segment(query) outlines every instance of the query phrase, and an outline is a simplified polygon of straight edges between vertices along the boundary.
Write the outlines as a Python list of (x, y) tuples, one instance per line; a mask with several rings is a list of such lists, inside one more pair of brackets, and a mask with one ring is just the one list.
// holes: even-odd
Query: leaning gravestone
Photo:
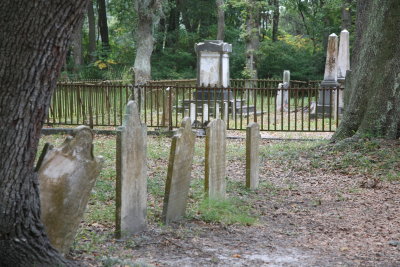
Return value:
[(174, 136), (173, 135), (169, 161), (167, 178), (165, 191), (163, 211), (162, 216), (165, 223), (177, 220), (183, 216), (184, 216), (185, 212), (190, 185), (192, 163), (193, 161), (196, 134), (192, 131), (190, 118), (183, 118), (182, 126)]
[(226, 190), (226, 179), (225, 181), (226, 173), (226, 127), (224, 121), (220, 119), (215, 119), (208, 124), (206, 131), (205, 165), (205, 190), (209, 198), (224, 198)]
[(101, 169), (102, 161), (102, 157), (94, 157), (93, 152), (93, 134), (89, 127), (85, 126), (80, 126), (73, 130), (73, 136), (68, 137), (59, 148), (51, 148), (44, 152), (38, 165), (38, 172), (40, 185), (41, 217), (52, 245), (64, 254), (68, 253), (75, 237), (76, 232), (83, 216), (92, 189)]
[(147, 129), (146, 125), (141, 123), (136, 102), (130, 100), (127, 105), (125, 117), (122, 126), (118, 128), (117, 135), (117, 156), (116, 163), (117, 167), (116, 198), (116, 235), (118, 238), (125, 237), (138, 232), (142, 231), (146, 228), (147, 190)]
[(257, 123), (253, 122), (248, 125), (246, 131), (246, 187), (252, 189), (257, 189), (259, 182), (259, 165), (260, 161), (259, 156), (259, 146), (261, 137), (260, 134), (260, 128)]

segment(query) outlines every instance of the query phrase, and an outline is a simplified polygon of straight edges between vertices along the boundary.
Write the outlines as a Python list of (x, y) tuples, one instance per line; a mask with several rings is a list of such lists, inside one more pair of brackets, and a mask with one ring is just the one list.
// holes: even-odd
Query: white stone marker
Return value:
[(147, 192), (147, 128), (145, 124), (141, 123), (136, 102), (130, 100), (127, 105), (125, 117), (122, 126), (118, 128), (117, 135), (117, 156), (116, 160), (117, 168), (116, 201), (116, 234), (118, 238), (123, 238), (139, 232), (145, 230), (146, 226)]
[(203, 104), (203, 119), (202, 117), (203, 121), (201, 122), (205, 123), (204, 122), (208, 121), (208, 115), (209, 113), (208, 104)]
[(228, 118), (229, 114), (228, 115), (229, 109), (229, 102), (225, 101), (223, 104), (223, 118), (224, 116), (223, 120), (226, 122), (228, 122)]
[(278, 85), (278, 89), (287, 89), (285, 90), (278, 90), (277, 95), (277, 111), (282, 112), (286, 112), (288, 111), (289, 97), (289, 93), (288, 89), (290, 86), (290, 71), (288, 70), (284, 70), (283, 77), (283, 83), (281, 83)]
[(192, 131), (190, 118), (183, 118), (182, 126), (172, 138), (172, 142), (171, 147), (165, 191), (163, 211), (162, 216), (163, 220), (166, 224), (172, 221), (175, 221), (181, 218), (185, 213), (187, 201), (190, 185), (192, 164), (193, 160), (196, 134)]
[(89, 199), (90, 193), (100, 172), (103, 159), (100, 157), (93, 157), (93, 134), (90, 128), (86, 126), (80, 126), (73, 130), (73, 137), (68, 137), (59, 148), (50, 148), (41, 155), (37, 168), (38, 170), (40, 189), (41, 211), (41, 218), (46, 228), (51, 244), (59, 250), (62, 254), (67, 254), (73, 242), (78, 228), (81, 221)]
[[(339, 45), (338, 58), (338, 62), (337, 79), (340, 84), (340, 89), (338, 89), (339, 97), (335, 95), (334, 104), (335, 102), (334, 112), (335, 118), (336, 120), (337, 110), (342, 114), (344, 105), (343, 98), (343, 92), (347, 70), (350, 70), (350, 59), (349, 36), (349, 32), (346, 30), (342, 30), (340, 36)], [(337, 106), (338, 103), (338, 108)]]
[(196, 120), (197, 115), (196, 112), (196, 104), (194, 103), (190, 103), (190, 115), (191, 123), (193, 124)]
[[(321, 87), (326, 88), (332, 88), (338, 86), (337, 77), (337, 68), (338, 46), (338, 37), (334, 32), (328, 37), (328, 42), (326, 62), (325, 66), (324, 79), (321, 83)], [(323, 92), (321, 89), (319, 92), (317, 108), (317, 113), (320, 113), (324, 112), (328, 116), (331, 108), (331, 95), (329, 91)]]
[(260, 132), (260, 128), (258, 124), (253, 122), (247, 126), (246, 133), (246, 187), (252, 189), (257, 189), (259, 184), (259, 167), (260, 163), (259, 150), (259, 146), (261, 137)]
[(216, 108), (215, 113), (215, 118), (217, 119), (221, 119), (220, 112), (220, 105), (219, 103), (215, 103), (215, 110)]
[(209, 198), (224, 198), (226, 191), (226, 127), (225, 122), (220, 119), (215, 119), (209, 123), (206, 129), (206, 137), (205, 160), (205, 190)]

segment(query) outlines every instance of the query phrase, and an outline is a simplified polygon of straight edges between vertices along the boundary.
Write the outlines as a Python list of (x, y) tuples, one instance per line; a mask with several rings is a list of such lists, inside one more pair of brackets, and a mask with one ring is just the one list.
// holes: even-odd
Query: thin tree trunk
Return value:
[(341, 13), (341, 19), (342, 21), (341, 26), (342, 30), (346, 29), (350, 29), (351, 23), (351, 6), (352, 0), (343, 0), (342, 4)]
[(72, 37), (72, 51), (74, 63), (73, 72), (77, 73), (81, 67), (83, 63), (83, 59), (82, 42), (82, 32), (83, 20), (82, 20), (79, 25), (77, 25)]
[(246, 67), (251, 79), (257, 79), (256, 58), (256, 51), (258, 50), (260, 41), (259, 38), (259, 21), (258, 17), (259, 15), (259, 11), (254, 0), (249, 0), (249, 5), (248, 10), (249, 10), (246, 21)]
[(110, 47), (109, 42), (109, 38), (108, 27), (107, 18), (106, 5), (105, 0), (97, 0), (98, 4), (98, 22), (101, 39), (102, 43), (103, 51), (104, 53), (108, 52)]
[(52, 93), (56, 85), (56, 81), (65, 60), (66, 53), (72, 34), (74, 26), (82, 20), (87, 0), (60, 0), (44, 1), (14, 0), (1, 0), (0, 5), (0, 154), (0, 259), (1, 266), (67, 266), (73, 264), (64, 259), (50, 244), (40, 220), (40, 200), (37, 174), (34, 170), (34, 163), (42, 126), (47, 115)]
[(274, 0), (273, 2), (274, 6), (273, 17), (273, 21), (272, 38), (273, 42), (274, 42), (278, 40), (278, 36), (279, 22), (280, 12), (279, 8), (280, 4), (279, 0)]
[(224, 2), (224, 0), (216, 0), (217, 9), (218, 15), (217, 14), (218, 18), (217, 40), (224, 40), (225, 30), (225, 13), (223, 8)]
[(343, 120), (339, 128), (333, 137), (334, 140), (354, 136), (378, 136), (392, 139), (397, 137), (399, 128), (400, 114), (400, 45), (399, 25), (400, 2), (396, 0), (381, 1), (377, 0), (359, 1), (357, 9), (356, 38), (353, 51), (352, 72), (346, 77), (345, 104), (345, 111)]
[(89, 41), (88, 50), (89, 54), (90, 62), (94, 62), (96, 59), (96, 30), (95, 15), (93, 5), (93, 1), (91, 0), (89, 0), (87, 12), (88, 16), (89, 34)]

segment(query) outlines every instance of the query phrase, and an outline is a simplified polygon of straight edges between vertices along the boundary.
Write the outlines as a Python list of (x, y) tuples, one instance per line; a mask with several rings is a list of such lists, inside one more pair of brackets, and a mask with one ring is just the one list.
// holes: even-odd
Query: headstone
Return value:
[(136, 102), (130, 100), (127, 105), (126, 112), (122, 126), (117, 129), (117, 156), (116, 160), (117, 170), (116, 197), (116, 237), (121, 238), (143, 231), (146, 227), (147, 191), (147, 129), (146, 125), (141, 123)]
[(224, 107), (223, 112), (223, 116), (224, 116), (223, 120), (226, 122), (228, 122), (228, 117), (229, 113), (228, 115), (229, 109), (229, 104), (228, 102), (224, 102), (223, 105), (223, 109)]
[[(328, 37), (328, 42), (326, 62), (325, 66), (324, 79), (321, 83), (321, 88), (334, 88), (338, 86), (337, 77), (337, 68), (338, 46), (338, 36), (333, 33)], [(331, 112), (331, 107), (332, 109), (331, 100), (331, 95), (330, 91), (326, 90), (320, 90), (318, 95), (317, 112), (318, 114), (324, 113), (327, 117)]]
[(41, 161), (38, 165), (38, 172), (40, 185), (41, 217), (52, 245), (64, 254), (68, 253), (74, 239), (88, 202), (91, 191), (100, 172), (102, 163), (102, 158), (93, 156), (93, 134), (89, 127), (85, 126), (80, 126), (73, 130), (73, 136), (68, 137), (59, 148), (51, 148), (41, 156)]
[(182, 126), (173, 137), (172, 140), (165, 191), (163, 211), (162, 216), (165, 223), (175, 221), (184, 216), (186, 207), (190, 184), (192, 164), (193, 160), (196, 134), (192, 131), (190, 118), (183, 118)]
[(228, 87), (230, 82), (229, 69), (229, 55), (228, 53), (232, 52), (232, 45), (224, 42), (220, 40), (206, 40), (206, 41), (196, 44), (195, 49), (197, 56), (197, 86), (203, 85), (207, 86)]
[(259, 167), (260, 163), (259, 150), (259, 146), (261, 137), (260, 132), (260, 128), (257, 123), (253, 122), (248, 125), (246, 131), (246, 187), (252, 189), (257, 189), (259, 184)]
[(283, 83), (279, 83), (278, 88), (279, 89), (287, 89), (285, 90), (278, 90), (277, 95), (277, 111), (283, 112), (287, 112), (288, 110), (289, 96), (289, 92), (288, 90), (290, 86), (290, 71), (288, 70), (284, 70), (283, 77)]
[(215, 119), (209, 123), (206, 129), (206, 137), (205, 160), (205, 190), (209, 198), (224, 198), (226, 190), (226, 129), (225, 122), (220, 119)]
[(171, 88), (169, 87), (167, 87), (165, 91), (163, 90), (164, 97), (163, 98), (163, 107), (162, 120), (162, 124), (164, 127), (168, 127), (170, 122), (170, 117), (172, 113), (172, 104), (174, 100), (173, 99), (173, 95), (171, 91), (170, 93)]
[(208, 104), (203, 104), (203, 123), (209, 120), (209, 113)]
[(191, 123), (193, 124), (196, 120), (197, 115), (196, 112), (196, 104), (194, 103), (190, 103), (190, 115)]
[(220, 119), (221, 119), (220, 114), (220, 104), (219, 103), (215, 103), (215, 110), (216, 108), (215, 113), (215, 118)]
[(342, 114), (344, 106), (343, 97), (343, 93), (345, 82), (346, 74), (347, 70), (350, 70), (350, 59), (349, 36), (349, 32), (346, 30), (342, 30), (340, 36), (339, 44), (338, 59), (338, 64), (337, 79), (340, 85), (337, 93), (340, 95), (336, 96), (335, 94), (334, 104), (335, 103), (334, 113), (336, 118), (337, 113)]

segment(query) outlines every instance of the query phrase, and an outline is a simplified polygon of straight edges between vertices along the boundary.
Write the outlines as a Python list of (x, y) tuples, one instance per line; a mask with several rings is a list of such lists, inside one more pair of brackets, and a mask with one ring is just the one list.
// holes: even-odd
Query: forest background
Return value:
[[(273, 78), (281, 78), (283, 70), (290, 70), (292, 79), (299, 80), (319, 80), (323, 79), (326, 46), (328, 35), (334, 32), (339, 34), (342, 28), (354, 33), (355, 1), (348, 0), (173, 0), (159, 0), (160, 6), (153, 14), (152, 34), (154, 39), (154, 47), (151, 58), (151, 80), (196, 78), (196, 55), (194, 49), (196, 43), (206, 40), (214, 40), (221, 36), (221, 26), (223, 41), (233, 44), (233, 51), (230, 56), (230, 73), (232, 78), (241, 79), (256, 78), (260, 79)], [(139, 36), (137, 34), (139, 16), (141, 11), (134, 0), (93, 0), (89, 5), (84, 22), (76, 29), (61, 78), (77, 79), (131, 80)]]

